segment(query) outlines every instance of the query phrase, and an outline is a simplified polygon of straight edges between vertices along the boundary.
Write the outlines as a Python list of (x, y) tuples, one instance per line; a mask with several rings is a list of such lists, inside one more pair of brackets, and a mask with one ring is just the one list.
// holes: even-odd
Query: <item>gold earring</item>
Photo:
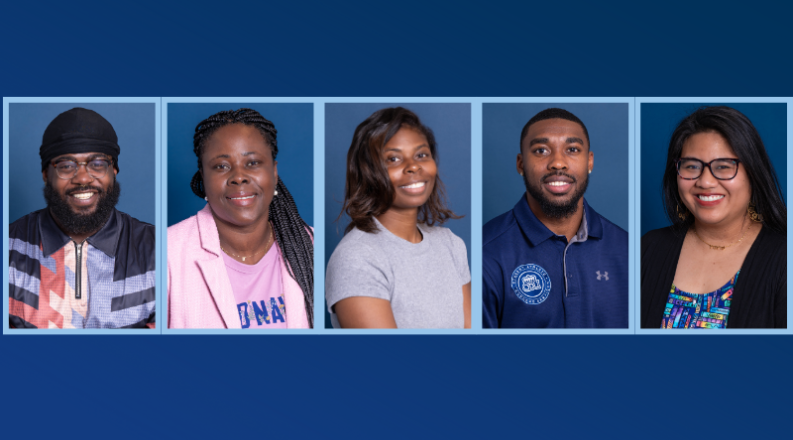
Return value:
[(678, 217), (682, 220), (686, 220), (688, 214), (685, 210), (682, 212), (681, 213), (679, 205), (676, 206), (676, 210)]
[(750, 203), (747, 209), (747, 211), (751, 220), (755, 222), (759, 223), (763, 222), (763, 216), (760, 214), (756, 212), (756, 208), (754, 203)]

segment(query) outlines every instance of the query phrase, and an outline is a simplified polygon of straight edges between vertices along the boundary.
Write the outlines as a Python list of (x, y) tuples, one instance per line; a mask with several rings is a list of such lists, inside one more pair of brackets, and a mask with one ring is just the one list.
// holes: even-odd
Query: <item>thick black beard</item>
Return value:
[[(541, 188), (533, 186), (526, 177), (528, 173), (524, 171), (523, 180), (528, 193), (536, 200), (540, 203), (540, 207), (543, 213), (549, 218), (560, 219), (566, 218), (572, 216), (577, 210), (579, 200), (583, 197), (588, 185), (588, 176), (585, 176), (585, 179), (580, 187), (566, 203), (556, 203), (552, 200), (546, 197)], [(552, 175), (563, 175), (569, 177), (575, 181), (577, 181), (574, 177), (564, 173), (553, 173), (543, 177), (543, 180)]]
[(120, 184), (115, 179), (113, 189), (109, 192), (105, 192), (101, 188), (91, 187), (97, 190), (99, 199), (96, 208), (93, 213), (87, 214), (83, 214), (74, 211), (65, 198), (70, 196), (66, 195), (63, 198), (57, 193), (48, 181), (44, 188), (44, 197), (51, 214), (57, 221), (67, 235), (76, 235), (93, 234), (103, 227), (112, 214), (120, 198)]

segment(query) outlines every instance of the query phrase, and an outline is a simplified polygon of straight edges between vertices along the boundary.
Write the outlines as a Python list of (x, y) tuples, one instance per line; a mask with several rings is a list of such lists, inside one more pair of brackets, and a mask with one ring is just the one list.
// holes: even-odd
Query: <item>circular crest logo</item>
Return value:
[(545, 301), (549, 295), (551, 288), (551, 282), (547, 273), (541, 266), (534, 264), (525, 264), (517, 267), (513, 272), (511, 279), (511, 286), (517, 296), (525, 303), (529, 305), (538, 305)]

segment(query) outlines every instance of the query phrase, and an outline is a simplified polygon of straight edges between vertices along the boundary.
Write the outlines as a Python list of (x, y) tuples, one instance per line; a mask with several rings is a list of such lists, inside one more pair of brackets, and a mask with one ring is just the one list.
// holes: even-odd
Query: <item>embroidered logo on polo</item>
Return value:
[(551, 288), (551, 282), (547, 273), (541, 266), (534, 264), (525, 264), (517, 267), (513, 272), (511, 279), (511, 286), (516, 295), (525, 303), (529, 305), (538, 305), (545, 301), (549, 295)]

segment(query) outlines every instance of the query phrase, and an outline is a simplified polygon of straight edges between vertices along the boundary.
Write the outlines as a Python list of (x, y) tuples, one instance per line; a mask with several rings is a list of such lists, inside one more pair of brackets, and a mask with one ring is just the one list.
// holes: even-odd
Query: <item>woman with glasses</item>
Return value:
[(193, 193), (207, 202), (206, 206), (194, 216), (168, 228), (168, 325), (172, 328), (214, 328), (259, 329), (306, 328), (313, 327), (313, 233), (298, 213), (295, 203), (278, 174), (276, 157), (278, 150), (275, 125), (254, 110), (244, 108), (234, 111), (222, 111), (199, 123), (194, 134), (194, 152), (198, 158), (198, 169), (191, 182)]
[(672, 226), (647, 233), (642, 239), (641, 260), (641, 323), (643, 328), (786, 328), (786, 209), (776, 174), (757, 130), (746, 116), (731, 107), (718, 106), (700, 108), (680, 122), (671, 137), (663, 183), (663, 202)]

